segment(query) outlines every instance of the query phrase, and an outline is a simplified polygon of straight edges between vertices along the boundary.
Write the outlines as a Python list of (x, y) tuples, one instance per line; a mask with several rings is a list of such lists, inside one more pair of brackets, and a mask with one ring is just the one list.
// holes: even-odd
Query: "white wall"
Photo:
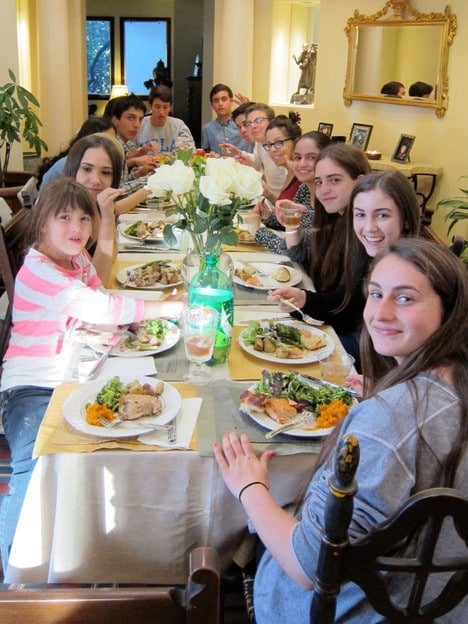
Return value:
[[(468, 2), (464, 0), (451, 0), (450, 6), (458, 21), (458, 30), (449, 53), (449, 105), (444, 117), (437, 119), (434, 110), (388, 104), (355, 101), (349, 108), (344, 105), (342, 96), (345, 76), (348, 49), (344, 26), (355, 10), (367, 15), (374, 13), (383, 7), (384, 0), (322, 0), (320, 13), (319, 46), (316, 85), (316, 99), (314, 108), (300, 107), (304, 130), (315, 129), (320, 121), (334, 123), (334, 134), (349, 135), (353, 122), (374, 125), (369, 148), (378, 150), (387, 156), (391, 155), (401, 133), (416, 135), (411, 157), (413, 161), (421, 161), (441, 165), (444, 171), (431, 202), (431, 208), (435, 207), (438, 200), (449, 196), (460, 195), (457, 184), (458, 177), (468, 173), (467, 147), (468, 143), (466, 61), (468, 57)], [(412, 6), (421, 12), (443, 12), (446, 5), (446, 0), (412, 0)], [(441, 235), (445, 235), (447, 225), (443, 220), (446, 209), (439, 209), (434, 213), (433, 226)], [(466, 221), (457, 225), (455, 232), (468, 239), (468, 226)], [(276, 107), (277, 112), (283, 112), (290, 107)]]

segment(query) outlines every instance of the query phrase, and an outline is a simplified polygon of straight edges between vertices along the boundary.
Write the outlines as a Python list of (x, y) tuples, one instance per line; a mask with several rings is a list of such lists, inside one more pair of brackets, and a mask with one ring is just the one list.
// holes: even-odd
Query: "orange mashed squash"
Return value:
[(349, 406), (339, 399), (334, 399), (329, 403), (322, 406), (316, 420), (314, 425), (304, 429), (311, 430), (333, 427), (345, 417), (349, 410)]
[(97, 403), (93, 403), (88, 405), (86, 409), (86, 422), (91, 425), (98, 426), (102, 426), (99, 421), (100, 418), (104, 418), (110, 421), (114, 420), (115, 417), (114, 412), (104, 405), (101, 405)]

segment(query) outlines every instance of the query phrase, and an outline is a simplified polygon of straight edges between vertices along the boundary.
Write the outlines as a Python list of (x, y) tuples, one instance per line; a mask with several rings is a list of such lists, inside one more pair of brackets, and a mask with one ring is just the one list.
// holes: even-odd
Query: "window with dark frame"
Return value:
[(129, 92), (144, 96), (148, 96), (148, 90), (143, 83), (152, 78), (154, 69), (159, 60), (162, 60), (170, 76), (170, 18), (125, 18), (121, 17), (120, 21), (122, 78), (122, 82), (128, 86)]
[(108, 99), (110, 95), (112, 86), (114, 79), (114, 56), (113, 52), (114, 28), (114, 21), (112, 17), (87, 17), (86, 22), (87, 77), (88, 98), (93, 99)]

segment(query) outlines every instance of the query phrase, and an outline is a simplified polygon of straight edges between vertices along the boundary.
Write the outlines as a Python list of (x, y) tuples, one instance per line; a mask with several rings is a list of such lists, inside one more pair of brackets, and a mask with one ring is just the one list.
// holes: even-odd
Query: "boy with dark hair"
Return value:
[(138, 135), (138, 143), (143, 144), (150, 142), (158, 144), (157, 151), (162, 152), (174, 152), (178, 147), (189, 148), (195, 148), (195, 143), (193, 137), (189, 129), (186, 125), (183, 120), (170, 116), (172, 108), (172, 93), (170, 87), (163, 85), (158, 85), (150, 91), (148, 99), (151, 111), (150, 115), (144, 117)]
[(104, 111), (104, 117), (109, 117), (116, 131), (117, 138), (124, 148), (126, 161), (130, 175), (128, 175), (128, 171), (123, 170), (123, 182), (127, 182), (129, 178), (139, 178), (153, 172), (155, 168), (153, 153), (155, 148), (149, 144), (144, 146), (138, 147), (137, 138), (142, 122), (146, 112), (146, 107), (143, 100), (133, 93), (127, 96), (122, 96), (109, 100)]
[(218, 83), (210, 90), (210, 99), (211, 105), (217, 116), (216, 118), (202, 127), (202, 148), (208, 151), (213, 151), (223, 156), (223, 154), (220, 143), (229, 143), (234, 145), (244, 151), (253, 152), (253, 144), (245, 141), (231, 116), (234, 95), (230, 87), (222, 83)]

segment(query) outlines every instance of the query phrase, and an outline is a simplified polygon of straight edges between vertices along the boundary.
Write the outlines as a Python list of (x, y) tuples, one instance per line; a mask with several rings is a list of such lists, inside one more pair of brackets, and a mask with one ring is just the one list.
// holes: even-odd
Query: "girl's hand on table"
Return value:
[(268, 463), (275, 453), (271, 450), (266, 451), (258, 458), (255, 453), (251, 444), (248, 438), (245, 434), (238, 435), (237, 433), (232, 432), (228, 434), (224, 434), (221, 444), (217, 443), (214, 444), (214, 454), (224, 480), (228, 488), (237, 499), (241, 490), (248, 484), (257, 481), (264, 484), (267, 488), (269, 487), (268, 468)]
[(278, 303), (281, 311), (287, 312), (291, 312), (291, 307), (280, 302), (281, 298), (289, 301), (298, 307), (302, 309), (306, 302), (306, 293), (305, 291), (295, 287), (284, 287), (276, 289), (269, 293), (267, 300)]

